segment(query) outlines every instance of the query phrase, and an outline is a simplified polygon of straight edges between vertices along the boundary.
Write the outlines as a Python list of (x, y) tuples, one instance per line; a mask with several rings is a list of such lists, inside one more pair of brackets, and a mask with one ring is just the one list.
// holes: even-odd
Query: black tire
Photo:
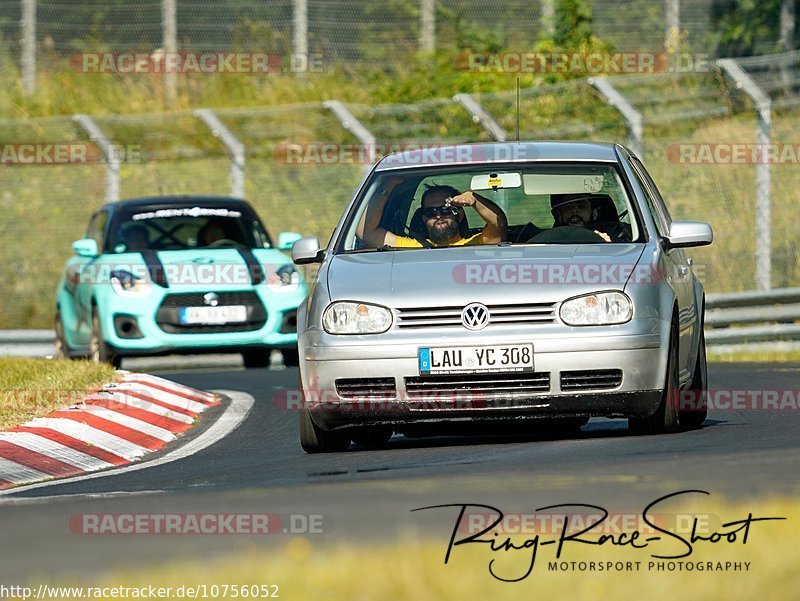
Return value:
[(68, 345), (64, 334), (60, 311), (57, 311), (55, 317), (54, 323), (55, 337), (55, 357), (58, 359), (68, 359), (72, 358), (72, 350)]
[(654, 434), (659, 434), (678, 431), (679, 425), (679, 398), (680, 394), (678, 372), (678, 334), (677, 327), (673, 326), (669, 344), (667, 366), (665, 376), (665, 381), (660, 403), (656, 411), (650, 416), (646, 418), (629, 418), (629, 432), (639, 435)]
[(309, 454), (346, 451), (350, 444), (350, 439), (347, 433), (335, 431), (326, 431), (321, 429), (312, 422), (310, 412), (307, 408), (303, 407), (299, 411), (299, 422), (300, 442), (304, 451)]
[(92, 334), (89, 347), (90, 359), (96, 363), (107, 363), (118, 369), (121, 367), (122, 359), (119, 355), (115, 354), (106, 343), (103, 335), (96, 309), (92, 310)]
[(299, 352), (297, 348), (291, 349), (282, 349), (281, 351), (283, 362), (285, 367), (295, 367), (299, 366)]
[(389, 428), (374, 427), (376, 428), (366, 428), (353, 433), (351, 437), (353, 442), (358, 445), (369, 447), (382, 447), (392, 438), (393, 431)]
[(679, 415), (679, 419), (681, 427), (692, 429), (699, 428), (708, 416), (708, 387), (707, 366), (704, 333), (701, 329), (698, 353), (692, 380), (686, 395), (682, 395), (681, 408)]
[(249, 349), (242, 352), (243, 361), (245, 368), (269, 368), (271, 361), (271, 349), (267, 348), (258, 348), (256, 349)]

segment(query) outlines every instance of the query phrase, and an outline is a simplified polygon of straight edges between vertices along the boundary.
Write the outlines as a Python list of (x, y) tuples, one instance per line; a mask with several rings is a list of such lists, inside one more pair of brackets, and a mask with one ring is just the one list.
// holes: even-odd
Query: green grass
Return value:
[[(800, 572), (797, 568), (800, 505), (794, 500), (773, 500), (731, 504), (722, 502), (686, 508), (686, 513), (713, 514), (734, 520), (748, 516), (787, 517), (787, 521), (753, 523), (747, 545), (721, 543), (714, 545), (697, 543), (694, 554), (683, 561), (750, 562), (749, 572), (713, 572), (647, 571), (647, 561), (654, 561), (647, 552), (624, 548), (573, 546), (563, 557), (570, 561), (642, 561), (640, 572), (548, 572), (547, 561), (555, 556), (551, 549), (543, 546), (533, 574), (519, 583), (503, 583), (488, 574), (488, 562), (496, 555), (495, 569), (510, 574), (524, 574), (530, 556), (528, 552), (490, 554), (485, 545), (469, 545), (456, 548), (448, 565), (442, 564), (449, 534), (443, 524), (441, 535), (400, 535), (398, 542), (331, 544), (322, 537), (294, 538), (273, 551), (259, 550), (253, 543), (216, 561), (175, 562), (153, 567), (138, 567), (115, 570), (89, 582), (77, 576), (70, 581), (88, 586), (163, 587), (230, 585), (277, 585), (279, 599), (305, 600), (318, 599), (365, 601), (430, 601), (486, 599), (515, 601), (521, 598), (542, 598), (583, 600), (610, 599), (672, 601), (678, 596), (684, 600), (724, 601), (789, 598), (800, 586)], [(67, 586), (61, 580), (54, 585)]]
[(84, 360), (53, 360), (8, 358), (0, 357), (0, 430), (19, 425), (33, 418), (38, 417), (82, 399), (89, 392), (116, 380), (114, 369), (106, 364), (97, 364)]
[(722, 362), (747, 362), (770, 363), (779, 363), (800, 362), (800, 350), (756, 350), (750, 351), (746, 350), (731, 352), (721, 352), (711, 347), (707, 347), (707, 357), (709, 362), (721, 363)]

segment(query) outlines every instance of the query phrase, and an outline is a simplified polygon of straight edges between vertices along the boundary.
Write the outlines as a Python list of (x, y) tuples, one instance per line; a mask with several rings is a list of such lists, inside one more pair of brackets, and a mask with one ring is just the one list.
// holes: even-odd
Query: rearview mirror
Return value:
[(281, 232), (278, 237), (278, 250), (290, 250), (295, 242), (301, 239), (303, 237), (301, 235), (295, 232)]
[(520, 174), (515, 172), (509, 173), (494, 173), (482, 175), (477, 175), (472, 177), (470, 186), (470, 190), (495, 190), (503, 188), (519, 188), (522, 183)]
[(79, 256), (92, 258), (93, 257), (97, 257), (99, 253), (97, 244), (95, 240), (90, 238), (75, 240), (72, 244), (73, 251)]
[(321, 250), (318, 237), (308, 237), (306, 238), (301, 238), (293, 243), (291, 254), (292, 260), (295, 264), (300, 265), (314, 263), (321, 263), (324, 256), (324, 250)]
[(705, 222), (687, 221), (675, 221), (671, 224), (668, 236), (666, 238), (667, 245), (671, 248), (681, 248), (702, 246), (711, 244), (713, 240), (713, 232), (711, 226)]

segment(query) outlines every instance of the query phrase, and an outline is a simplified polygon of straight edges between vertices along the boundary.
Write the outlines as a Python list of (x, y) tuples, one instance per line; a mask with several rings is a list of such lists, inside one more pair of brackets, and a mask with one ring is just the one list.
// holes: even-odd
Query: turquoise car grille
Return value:
[(176, 334), (198, 334), (246, 332), (261, 329), (267, 321), (267, 311), (256, 293), (251, 291), (239, 291), (235, 292), (215, 292), (214, 306), (235, 306), (242, 305), (246, 307), (246, 321), (234, 323), (214, 324), (181, 323), (181, 309), (191, 307), (205, 307), (210, 305), (206, 301), (208, 293), (201, 292), (168, 294), (163, 300), (156, 314), (156, 323), (164, 332)]

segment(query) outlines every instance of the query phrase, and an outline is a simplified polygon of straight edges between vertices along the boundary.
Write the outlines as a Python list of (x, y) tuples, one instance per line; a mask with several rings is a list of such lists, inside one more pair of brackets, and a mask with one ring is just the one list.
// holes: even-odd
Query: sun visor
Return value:
[(523, 174), (523, 190), (526, 195), (536, 195), (582, 193), (598, 193), (602, 191), (604, 183), (603, 175), (559, 174)]

